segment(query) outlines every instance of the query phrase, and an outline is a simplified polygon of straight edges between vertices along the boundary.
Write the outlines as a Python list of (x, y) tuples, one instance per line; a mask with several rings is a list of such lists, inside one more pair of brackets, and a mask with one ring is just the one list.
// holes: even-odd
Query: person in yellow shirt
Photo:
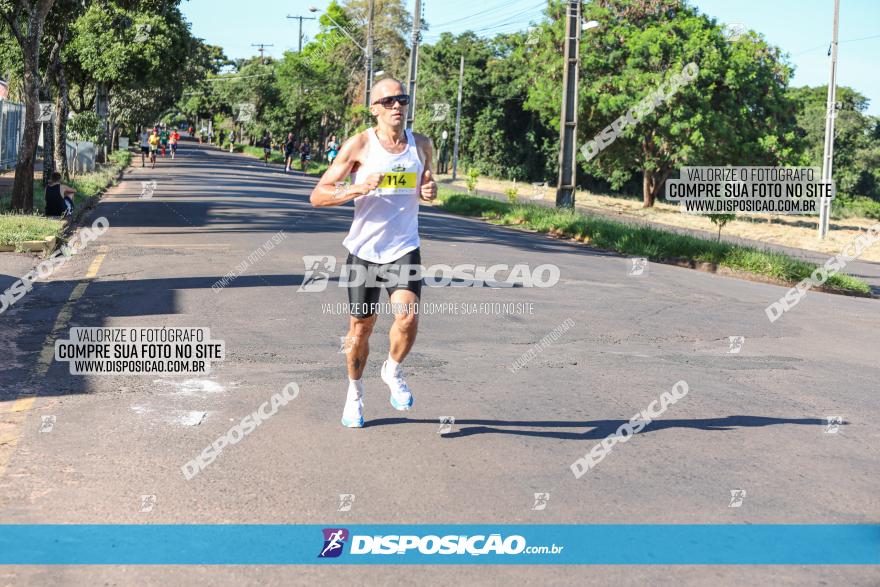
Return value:
[(150, 154), (150, 160), (153, 168), (155, 168), (156, 162), (156, 157), (160, 144), (160, 138), (158, 130), (158, 127), (155, 127), (149, 138)]

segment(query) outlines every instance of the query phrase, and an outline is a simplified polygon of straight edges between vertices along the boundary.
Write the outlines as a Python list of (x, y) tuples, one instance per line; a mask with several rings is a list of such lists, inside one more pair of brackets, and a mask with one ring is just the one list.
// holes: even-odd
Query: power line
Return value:
[(299, 20), (299, 37), (298, 52), (302, 53), (302, 45), (303, 37), (302, 26), (303, 20), (317, 20), (317, 18), (315, 17), (293, 16), (289, 15), (285, 18), (291, 19), (295, 19)]
[[(880, 38), (880, 35), (873, 35), (869, 36), (860, 38), (850, 39), (839, 41), (839, 43), (847, 43), (860, 41), (872, 39), (876, 38)], [(794, 57), (823, 48), (827, 47), (829, 44), (822, 44), (805, 50), (795, 54), (791, 55), (791, 57)]]
[(261, 59), (261, 61), (264, 65), (266, 63), (264, 55), (265, 48), (268, 47), (272, 47), (275, 45), (269, 44), (260, 43), (256, 44), (252, 44), (251, 46), (255, 47), (259, 47), (259, 51)]

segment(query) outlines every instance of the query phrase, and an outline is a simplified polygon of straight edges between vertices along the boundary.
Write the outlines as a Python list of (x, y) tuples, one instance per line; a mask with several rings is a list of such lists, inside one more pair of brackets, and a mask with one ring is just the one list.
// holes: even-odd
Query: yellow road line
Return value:
[[(83, 296), (91, 280), (95, 278), (109, 250), (108, 246), (101, 246), (89, 267), (83, 280), (78, 283), (61, 309), (51, 330), (47, 336), (42, 347), (35, 370), (35, 375), (41, 378), (45, 376), (53, 360), (55, 342), (63, 330), (69, 325), (75, 303)], [(37, 398), (36, 394), (32, 392), (20, 392), (14, 401), (7, 402), (7, 407), (0, 403), (0, 415), (6, 416), (0, 424), (5, 428), (12, 428), (0, 435), (0, 478), (3, 475), (19, 438), (22, 424)]]
[(133, 247), (146, 248), (178, 248), (182, 249), (193, 248), (229, 248), (230, 244), (182, 244), (140, 244), (132, 242), (128, 244)]

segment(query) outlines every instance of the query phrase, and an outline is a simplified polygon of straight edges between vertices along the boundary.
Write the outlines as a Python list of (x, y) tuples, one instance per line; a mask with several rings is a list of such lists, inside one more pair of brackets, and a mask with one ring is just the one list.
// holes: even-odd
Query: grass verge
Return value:
[[(41, 240), (49, 236), (60, 236), (67, 221), (55, 218), (47, 218), (40, 213), (32, 214), (13, 213), (9, 211), (10, 200), (7, 194), (3, 199), (3, 209), (0, 213), (0, 246), (17, 245), (25, 241)], [(74, 200), (75, 207), (78, 208), (110, 186), (115, 184), (119, 173), (130, 164), (132, 156), (128, 151), (116, 151), (110, 155), (108, 164), (98, 167), (94, 172), (81, 174), (67, 184), (77, 190)], [(34, 181), (34, 210), (41, 211), (45, 209), (45, 193), (42, 181)]]
[[(515, 204), (450, 192), (443, 190), (438, 199), (442, 208), (456, 214), (480, 217), (494, 224), (517, 226), (556, 236), (572, 238), (599, 248), (639, 257), (644, 257), (657, 262), (681, 262), (708, 263), (737, 272), (743, 272), (793, 284), (811, 275), (816, 265), (775, 252), (708, 240), (642, 226), (637, 226), (586, 216), (577, 212), (524, 204)], [(843, 273), (838, 273), (827, 280), (824, 289), (843, 293), (869, 295), (871, 289), (865, 282)]]
[[(264, 150), (260, 147), (256, 147), (236, 144), (234, 148), (234, 152), (240, 152), (246, 155), (262, 160), (264, 155)], [(318, 163), (309, 160), (305, 174), (312, 175), (322, 175), (329, 165), (325, 162)], [(273, 150), (270, 155), (269, 162), (283, 165), (285, 161), (284, 155), (280, 152)], [(298, 172), (300, 168), (298, 156), (294, 162), (293, 166)]]

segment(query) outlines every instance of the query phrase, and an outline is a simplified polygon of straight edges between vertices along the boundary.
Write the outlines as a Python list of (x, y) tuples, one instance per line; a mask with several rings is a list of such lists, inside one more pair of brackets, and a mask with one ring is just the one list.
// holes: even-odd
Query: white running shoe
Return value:
[(364, 406), (363, 401), (363, 390), (355, 387), (349, 389), (347, 399), (345, 404), (341, 421), (342, 425), (348, 428), (360, 428), (364, 426), (363, 410)]
[(409, 410), (413, 404), (413, 397), (411, 391), (405, 381), (400, 366), (397, 367), (396, 372), (392, 374), (387, 372), (387, 360), (382, 364), (381, 375), (382, 379), (389, 387), (391, 392), (390, 397), (390, 403), (396, 410), (403, 411)]

